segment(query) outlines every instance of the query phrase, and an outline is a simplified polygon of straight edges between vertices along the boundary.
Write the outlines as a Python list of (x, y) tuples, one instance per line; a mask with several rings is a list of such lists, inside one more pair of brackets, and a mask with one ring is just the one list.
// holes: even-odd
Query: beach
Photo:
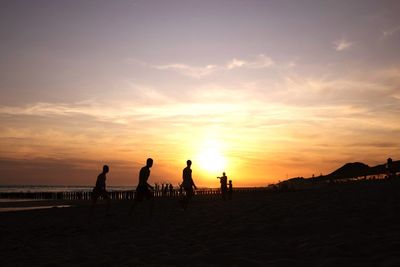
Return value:
[[(104, 203), (97, 204), (94, 215), (90, 217), (90, 201), (40, 201), (43, 206), (52, 206), (72, 205), (67, 208), (54, 208), (8, 212), (0, 212), (0, 234), (1, 238), (0, 253), (0, 266), (95, 266), (287, 266), (400, 266), (400, 255), (397, 250), (400, 245), (400, 181), (361, 181), (353, 183), (328, 185), (320, 188), (299, 191), (251, 193), (234, 194), (231, 201), (223, 201), (217, 196), (196, 196), (186, 210), (181, 209), (176, 198), (155, 198), (150, 214), (151, 202), (144, 202), (137, 206), (133, 215), (128, 216), (131, 201), (114, 201), (111, 205), (110, 213), (107, 217)], [(23, 206), (27, 203), (2, 202), (0, 207)], [(35, 202), (28, 205), (39, 205)]]

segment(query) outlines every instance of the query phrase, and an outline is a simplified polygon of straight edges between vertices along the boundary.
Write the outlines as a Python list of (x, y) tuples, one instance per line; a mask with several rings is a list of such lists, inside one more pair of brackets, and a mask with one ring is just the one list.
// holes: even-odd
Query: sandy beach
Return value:
[[(40, 202), (40, 205), (73, 205), (69, 208), (56, 208), (0, 213), (0, 234), (1, 238), (0, 253), (0, 266), (96, 266), (275, 266), (400, 266), (400, 257), (398, 250), (400, 243), (400, 181), (371, 181), (352, 184), (331, 185), (324, 188), (293, 192), (238, 194), (230, 201), (223, 201), (213, 196), (196, 197), (185, 212), (180, 208), (175, 198), (155, 199), (153, 213), (146, 212), (151, 203), (142, 203), (132, 217), (128, 216), (130, 201), (112, 202), (110, 217), (105, 215), (105, 205), (97, 205), (94, 217), (90, 217), (90, 202)], [(23, 206), (27, 203), (2, 202), (0, 207)]]

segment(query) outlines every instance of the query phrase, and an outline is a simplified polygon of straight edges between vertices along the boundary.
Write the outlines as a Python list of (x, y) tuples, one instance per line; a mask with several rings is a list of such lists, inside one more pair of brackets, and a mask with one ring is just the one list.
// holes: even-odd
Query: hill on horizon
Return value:
[[(329, 180), (333, 179), (334, 180), (346, 179), (365, 176), (384, 174), (386, 173), (386, 163), (377, 165), (372, 167), (368, 166), (368, 165), (361, 162), (354, 162), (350, 163), (346, 163), (346, 164), (327, 175), (323, 175), (318, 177), (314, 177), (314, 179), (319, 181)], [(396, 161), (393, 161), (393, 165), (395, 172), (400, 172), (400, 160)], [(312, 177), (307, 178), (295, 177), (296, 178), (291, 178), (285, 181), (291, 181), (300, 179), (305, 180), (309, 179), (313, 179)]]

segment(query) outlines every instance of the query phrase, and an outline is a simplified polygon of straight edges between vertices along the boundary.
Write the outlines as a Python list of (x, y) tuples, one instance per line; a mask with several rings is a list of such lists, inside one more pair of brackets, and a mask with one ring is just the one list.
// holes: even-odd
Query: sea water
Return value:
[[(15, 192), (33, 192), (31, 193), (38, 192), (80, 192), (91, 191), (93, 188), (93, 186), (89, 186), (59, 185), (56, 186), (52, 185), (0, 185), (0, 192), (4, 193)], [(123, 191), (134, 190), (137, 186), (107, 186), (107, 191)]]

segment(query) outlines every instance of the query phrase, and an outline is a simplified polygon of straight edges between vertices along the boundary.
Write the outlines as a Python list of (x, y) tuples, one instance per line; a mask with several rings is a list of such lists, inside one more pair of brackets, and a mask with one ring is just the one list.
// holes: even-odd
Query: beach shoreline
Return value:
[[(154, 200), (153, 213), (148, 212), (150, 201), (139, 204), (132, 217), (127, 215), (132, 201), (112, 201), (110, 216), (106, 216), (105, 204), (96, 205), (94, 216), (90, 216), (90, 201), (75, 201), (49, 202), (53, 205), (74, 205), (69, 208), (0, 213), (1, 254), (7, 256), (0, 259), (0, 266), (19, 266), (27, 264), (38, 266), (68, 266), (72, 264), (82, 266), (104, 265), (119, 266), (216, 266), (339, 266), (400, 266), (400, 258), (397, 249), (400, 242), (400, 189), (400, 181), (366, 182), (334, 185), (313, 190), (256, 194), (245, 193), (234, 195), (232, 201), (223, 201), (217, 196), (197, 196), (185, 211), (181, 210), (177, 198), (158, 198)], [(44, 200), (43, 205), (50, 203)], [(12, 203), (17, 206), (23, 203)]]

